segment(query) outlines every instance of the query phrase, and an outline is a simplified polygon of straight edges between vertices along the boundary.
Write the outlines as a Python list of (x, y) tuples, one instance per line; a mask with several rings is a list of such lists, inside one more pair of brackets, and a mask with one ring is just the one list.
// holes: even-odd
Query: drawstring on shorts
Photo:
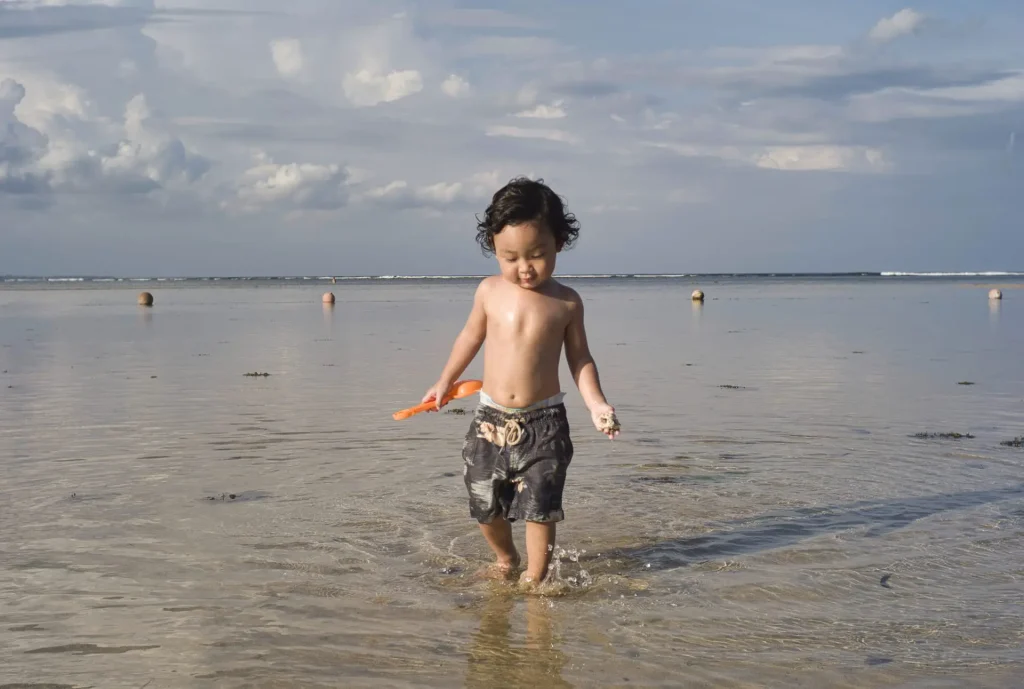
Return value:
[(524, 436), (524, 431), (522, 426), (518, 420), (514, 419), (509, 419), (500, 429), (491, 422), (479, 422), (477, 437), (484, 439), (492, 443), (498, 447), (511, 447), (520, 443)]

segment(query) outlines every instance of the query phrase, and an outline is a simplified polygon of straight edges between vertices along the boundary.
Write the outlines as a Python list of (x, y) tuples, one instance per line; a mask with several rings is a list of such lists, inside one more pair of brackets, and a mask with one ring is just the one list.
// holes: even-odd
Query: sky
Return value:
[(1024, 4), (1016, 0), (923, 0), (912, 5), (880, 0), (523, 0), (513, 3), (424, 0), (0, 0), (0, 274), (121, 276), (485, 274), (495, 268), (475, 244), (476, 222), (496, 190), (517, 174), (545, 179), (582, 223), (579, 244), (558, 257), (561, 273), (620, 273), (1024, 270), (1024, 140)]

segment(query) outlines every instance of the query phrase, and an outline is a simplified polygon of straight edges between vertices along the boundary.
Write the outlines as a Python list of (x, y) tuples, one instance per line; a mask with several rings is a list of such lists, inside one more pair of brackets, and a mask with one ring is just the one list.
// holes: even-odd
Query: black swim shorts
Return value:
[(478, 407), (463, 445), (464, 479), (469, 495), (470, 515), (480, 523), (489, 523), (498, 515), (510, 521), (557, 522), (563, 520), (562, 497), (566, 474), (574, 452), (564, 403), (520, 412), (508, 412), (482, 404)]

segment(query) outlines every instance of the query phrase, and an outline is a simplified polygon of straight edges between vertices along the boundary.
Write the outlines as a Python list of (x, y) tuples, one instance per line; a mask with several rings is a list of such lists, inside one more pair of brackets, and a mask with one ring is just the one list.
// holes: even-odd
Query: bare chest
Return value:
[(564, 331), (570, 316), (568, 306), (560, 300), (545, 296), (527, 293), (510, 298), (500, 300), (492, 306), (488, 319), (496, 332), (502, 335), (533, 339), (538, 339), (556, 336)]

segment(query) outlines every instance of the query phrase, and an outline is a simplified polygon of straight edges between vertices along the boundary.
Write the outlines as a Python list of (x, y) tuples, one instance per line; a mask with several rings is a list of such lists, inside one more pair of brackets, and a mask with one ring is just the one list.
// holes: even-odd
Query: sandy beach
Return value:
[[(567, 373), (562, 377), (577, 450), (569, 474), (556, 563), (557, 596), (529, 597), (471, 576), (488, 556), (466, 506), (459, 451), (475, 399), (454, 402), (448, 412), (393, 422), (391, 412), (417, 402), (440, 368), (471, 300), (474, 281), (386, 281), (4, 285), (0, 290), (0, 652), (0, 687), (491, 687), (500, 675), (503, 687), (1012, 687), (1023, 670), (1024, 450), (1005, 443), (1024, 435), (1024, 304), (1016, 277), (990, 281), (1008, 292), (1000, 303), (986, 299), (990, 280), (845, 278), (574, 280), (587, 302), (588, 331), (606, 391), (623, 424), (623, 436), (611, 443), (594, 430)], [(135, 304), (142, 288), (156, 295), (151, 309)], [(707, 293), (703, 306), (689, 301), (695, 286)], [(327, 289), (338, 297), (333, 307), (320, 304)], [(479, 359), (465, 375), (480, 376)]]

